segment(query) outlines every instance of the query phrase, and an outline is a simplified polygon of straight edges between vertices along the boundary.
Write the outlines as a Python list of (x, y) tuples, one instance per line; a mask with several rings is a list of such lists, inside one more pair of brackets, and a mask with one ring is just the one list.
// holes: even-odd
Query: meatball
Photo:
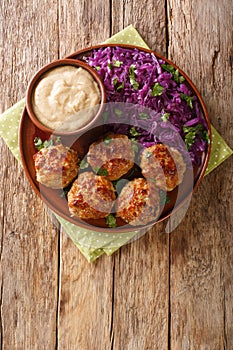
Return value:
[(140, 166), (141, 166), (143, 176), (147, 179), (153, 179), (158, 187), (166, 191), (171, 191), (183, 181), (183, 178), (186, 168), (182, 155), (179, 151), (163, 144), (157, 144), (145, 149), (144, 149), (142, 153)]
[(82, 219), (95, 219), (104, 218), (108, 216), (114, 204), (115, 198), (116, 200), (115, 191), (113, 185), (106, 177), (96, 175), (91, 172), (84, 172), (79, 175), (72, 185), (71, 189), (68, 193), (68, 205), (70, 213), (74, 216), (76, 216)]
[(139, 225), (145, 225), (151, 221), (157, 219), (160, 212), (160, 197), (159, 190), (153, 182), (149, 182), (143, 178), (136, 178), (125, 185), (122, 190), (117, 199), (116, 204), (116, 216), (121, 218), (128, 223), (134, 226)]
[(36, 174), (36, 178), (38, 182), (48, 187), (56, 189), (63, 188), (69, 185), (74, 179), (77, 176), (79, 168), (78, 164), (79, 160), (78, 157), (77, 152), (61, 144), (56, 144), (58, 145), (51, 146), (47, 148), (43, 148), (35, 154), (33, 157), (35, 165)]
[(109, 134), (97, 141), (91, 144), (87, 156), (88, 163), (90, 164), (94, 171), (99, 172), (97, 171), (101, 169), (100, 175), (105, 175), (109, 180), (113, 181), (118, 179), (129, 171), (133, 167), (135, 154), (132, 148), (132, 144), (126, 135), (110, 133)]

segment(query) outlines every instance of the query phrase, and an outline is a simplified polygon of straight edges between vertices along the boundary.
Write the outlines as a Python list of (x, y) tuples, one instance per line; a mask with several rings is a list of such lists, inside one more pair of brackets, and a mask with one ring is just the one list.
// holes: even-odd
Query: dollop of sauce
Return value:
[(98, 105), (100, 102), (100, 92), (97, 84), (94, 80), (91, 74), (82, 67), (78, 68), (70, 65), (65, 65), (51, 70), (44, 74), (35, 89), (32, 101), (34, 113), (40, 122), (51, 129), (59, 131), (72, 131), (77, 130), (88, 124), (98, 111)]

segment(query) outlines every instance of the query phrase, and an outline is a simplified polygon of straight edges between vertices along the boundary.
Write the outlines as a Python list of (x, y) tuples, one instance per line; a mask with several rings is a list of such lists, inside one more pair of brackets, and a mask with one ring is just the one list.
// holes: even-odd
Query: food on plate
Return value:
[(160, 212), (160, 196), (158, 187), (156, 187), (154, 183), (150, 182), (143, 178), (135, 178), (134, 180), (130, 181), (124, 186), (117, 199), (116, 204), (116, 216), (122, 218), (126, 222), (134, 226), (139, 225), (144, 225), (153, 220), (157, 219)]
[(94, 80), (92, 76), (87, 70), (70, 65), (65, 65), (50, 70), (42, 76), (42, 78), (37, 85), (33, 94), (33, 98), (32, 102), (34, 112), (38, 119), (40, 121), (46, 126), (54, 130), (71, 131), (78, 129), (86, 125), (94, 116), (96, 112), (96, 107), (100, 102), (100, 92), (97, 84)]
[[(209, 139), (206, 122), (204, 118), (202, 108), (197, 97), (184, 77), (176, 68), (166, 62), (162, 59), (156, 57), (155, 54), (138, 49), (125, 48), (118, 46), (112, 47), (103, 47), (94, 49), (91, 54), (84, 58), (89, 65), (96, 69), (105, 85), (107, 102), (124, 103), (124, 111), (115, 108), (109, 112), (107, 123), (120, 123), (126, 126), (120, 127), (116, 126), (115, 132), (123, 133), (129, 136), (131, 128), (125, 125), (133, 125), (137, 132), (136, 140), (145, 147), (151, 146), (160, 142), (176, 148), (184, 155), (186, 153), (194, 166), (200, 165), (201, 161), (201, 156), (206, 150)], [(132, 104), (132, 113), (128, 113)]]
[(114, 204), (115, 198), (116, 200), (115, 191), (113, 185), (106, 177), (93, 174), (92, 172), (82, 172), (74, 182), (67, 196), (68, 200), (68, 205), (71, 215), (75, 216), (82, 219), (95, 219), (106, 218), (110, 213)]
[(135, 154), (132, 145), (132, 143), (126, 135), (110, 133), (90, 145), (87, 157), (88, 162), (91, 166), (94, 171), (98, 174), (106, 176), (109, 180), (113, 181), (118, 179), (129, 171), (133, 167)]
[(166, 191), (171, 191), (180, 184), (183, 180), (184, 174), (186, 169), (186, 165), (180, 152), (177, 150), (163, 144), (157, 144), (143, 150), (141, 157), (141, 161), (140, 165), (142, 170), (142, 174), (146, 179), (155, 181), (156, 186)]
[(68, 186), (74, 179), (77, 176), (79, 168), (79, 159), (76, 151), (65, 146), (60, 143), (54, 145), (51, 143), (47, 142), (48, 146), (40, 149), (33, 157), (36, 173), (36, 178), (38, 182), (44, 185), (55, 189), (64, 188)]

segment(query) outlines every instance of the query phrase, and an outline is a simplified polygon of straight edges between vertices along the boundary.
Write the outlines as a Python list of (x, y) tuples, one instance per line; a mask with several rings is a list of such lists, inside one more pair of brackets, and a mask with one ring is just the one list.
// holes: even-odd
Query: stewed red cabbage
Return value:
[(208, 136), (207, 127), (199, 101), (194, 93), (178, 70), (161, 59), (159, 59), (152, 53), (145, 52), (138, 49), (128, 49), (118, 46), (97, 48), (93, 50), (90, 56), (83, 58), (90, 66), (94, 67), (102, 79), (106, 88), (107, 102), (113, 102), (110, 104), (115, 106), (111, 112), (106, 114), (108, 124), (115, 123), (115, 132), (120, 132), (126, 134), (130, 137), (135, 139), (144, 146), (148, 147), (156, 143), (161, 142), (177, 148), (184, 154), (188, 149), (188, 154), (194, 166), (200, 164), (201, 154), (205, 151), (209, 140)]

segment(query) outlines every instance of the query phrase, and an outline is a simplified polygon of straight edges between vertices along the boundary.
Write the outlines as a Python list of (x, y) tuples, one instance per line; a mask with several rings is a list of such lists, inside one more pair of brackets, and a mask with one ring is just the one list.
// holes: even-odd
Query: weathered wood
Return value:
[(113, 327), (114, 345), (113, 349), (159, 349), (163, 350), (168, 349), (169, 319), (169, 239), (168, 235), (164, 233), (164, 224), (159, 224), (136, 241), (123, 247), (116, 255), (114, 272)]
[[(112, 284), (113, 258), (103, 257), (93, 265), (88, 264), (85, 259), (63, 231), (61, 238), (60, 294), (59, 312), (58, 329), (58, 349), (75, 349), (79, 350), (100, 349), (110, 349), (111, 340), (112, 304)], [(110, 9), (107, 2), (93, 1), (89, 2), (85, 1), (71, 1), (67, 7), (67, 1), (61, 0), (59, 10), (59, 53), (61, 58), (71, 53), (88, 46), (100, 43), (109, 37), (110, 31)], [(72, 27), (72, 31), (66, 29)]]
[(135, 26), (140, 32), (143, 38), (151, 49), (161, 54), (166, 55), (166, 1), (162, 0), (147, 0), (146, 3), (141, 2), (134, 0), (126, 1), (112, 0), (112, 32), (113, 34), (131, 24)]
[[(194, 197), (185, 220), (171, 235), (171, 349), (233, 349), (233, 329), (232, 325), (233, 305), (232, 265), (233, 257), (233, 245), (231, 235), (233, 231), (231, 203), (232, 177), (232, 158), (206, 177)], [(232, 45), (232, 1), (224, 1), (220, 4), (216, 1), (181, 1), (171, 0), (168, 8), (169, 18), (169, 57), (187, 72), (203, 95), (213, 123), (229, 142), (232, 142), (232, 102), (233, 98), (232, 85), (232, 67), (230, 63), (230, 52)]]
[[(152, 349), (168, 349), (169, 307), (169, 238), (165, 233), (165, 224), (156, 225), (156, 226), (137, 241), (123, 247), (120, 252), (116, 254), (114, 271), (113, 330), (114, 343), (113, 349), (127, 349), (131, 350)], [(140, 33), (150, 47), (158, 52), (166, 54), (166, 22), (164, 1), (147, 1), (145, 7), (145, 3), (137, 1), (128, 1), (120, 3), (117, 1), (113, 1), (113, 12), (112, 21), (113, 33), (117, 32), (126, 26), (132, 23), (135, 27), (139, 29)]]
[[(1, 141), (1, 158), (0, 177), (1, 189), (0, 193), (1, 211), (0, 225), (1, 245), (1, 297), (1, 312), (0, 317), (1, 343), (0, 347), (5, 350), (44, 349), (55, 349), (56, 341), (57, 280), (58, 268), (57, 231), (54, 225), (50, 221), (42, 203), (35, 195), (31, 189), (25, 177), (24, 172), (5, 145)], [(1, 28), (0, 32), (1, 54), (1, 60), (0, 79), (2, 84), (1, 95), (1, 110), (5, 109), (24, 96), (28, 81), (38, 68), (53, 58), (57, 56), (57, 43), (56, 2), (50, 0), (47, 4), (47, 15), (43, 3), (36, 1), (18, 2), (5, 1), (0, 4), (0, 18)], [(55, 24), (50, 20), (55, 17)]]

